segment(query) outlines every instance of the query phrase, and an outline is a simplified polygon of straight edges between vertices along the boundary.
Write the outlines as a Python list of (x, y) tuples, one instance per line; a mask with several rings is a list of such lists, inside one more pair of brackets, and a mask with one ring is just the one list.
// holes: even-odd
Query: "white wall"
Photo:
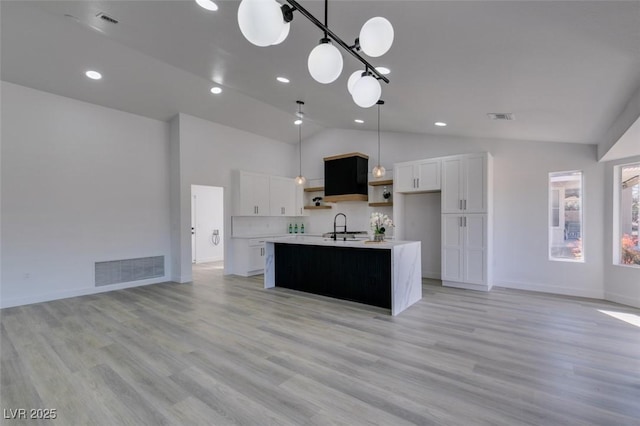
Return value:
[[(195, 230), (195, 256), (192, 252), (192, 258), (197, 263), (203, 263), (223, 260), (224, 256), (224, 238), (225, 234), (224, 225), (224, 191), (222, 187), (218, 187), (198, 185), (192, 185), (191, 189), (191, 193), (193, 201), (192, 206), (192, 226)], [(213, 231), (218, 230), (218, 236), (214, 238)]]
[(613, 259), (613, 246), (619, 244), (618, 236), (614, 229), (613, 225), (614, 219), (613, 215), (614, 211), (614, 194), (618, 189), (614, 183), (614, 166), (622, 164), (632, 163), (640, 161), (640, 156), (605, 163), (606, 167), (605, 176), (604, 225), (605, 234), (604, 241), (605, 249), (603, 254), (604, 270), (604, 290), (606, 299), (640, 308), (640, 268), (627, 266), (617, 265), (617, 259)]
[[(8, 83), (2, 81), (2, 140), (1, 177), (2, 213), (1, 303), (3, 307), (92, 293), (130, 286), (166, 281), (170, 273), (168, 163), (169, 159), (168, 128), (166, 123), (90, 104)], [(165, 276), (161, 278), (96, 288), (94, 284), (94, 262), (165, 255)]]
[[(237, 169), (282, 176), (295, 176), (297, 169), (297, 146), (277, 141), (184, 114), (180, 114), (171, 122), (172, 130), (172, 162), (179, 161), (179, 172), (172, 176), (172, 200), (175, 195), (175, 191), (179, 189), (179, 211), (172, 211), (172, 222), (174, 229), (172, 244), (178, 265), (172, 277), (176, 282), (187, 282), (192, 280), (191, 267), (191, 251), (190, 230), (191, 212), (190, 190), (192, 184), (225, 187), (224, 205), (226, 237), (224, 241), (225, 249), (225, 273), (234, 273), (228, 268), (234, 264), (230, 247), (231, 218), (235, 188), (233, 174)], [(174, 159), (177, 154), (179, 160)]]
[[(603, 273), (603, 192), (604, 166), (596, 161), (596, 146), (592, 145), (455, 138), (445, 136), (386, 133), (381, 136), (381, 164), (386, 167), (390, 176), (393, 163), (448, 155), (488, 151), (494, 155), (494, 285), (587, 297), (603, 298), (604, 293), (602, 281)], [(552, 262), (548, 260), (547, 228), (548, 224), (548, 172), (583, 169), (585, 190), (584, 209), (585, 263)], [(303, 168), (309, 179), (320, 178), (324, 175), (322, 157), (356, 151), (369, 154), (371, 167), (377, 160), (377, 138), (374, 132), (334, 129), (324, 131), (303, 142), (304, 146)], [(334, 213), (344, 210), (340, 202), (337, 208), (322, 214), (311, 213), (310, 226), (313, 231), (331, 228)], [(365, 224), (370, 210), (364, 202), (355, 207), (348, 206), (349, 223)]]

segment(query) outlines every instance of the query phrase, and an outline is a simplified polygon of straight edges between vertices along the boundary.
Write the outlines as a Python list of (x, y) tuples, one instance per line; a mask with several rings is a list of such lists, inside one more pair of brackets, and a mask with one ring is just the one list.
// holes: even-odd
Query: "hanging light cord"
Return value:
[(301, 169), (302, 150), (301, 145), (301, 135), (302, 123), (298, 126), (299, 130), (299, 176), (302, 176)]
[(378, 138), (378, 166), (380, 166), (380, 103), (377, 104), (378, 110), (378, 124), (377, 128)]

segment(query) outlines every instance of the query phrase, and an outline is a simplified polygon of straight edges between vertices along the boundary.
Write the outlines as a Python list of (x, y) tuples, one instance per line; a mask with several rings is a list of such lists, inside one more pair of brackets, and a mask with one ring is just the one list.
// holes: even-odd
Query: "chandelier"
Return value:
[(288, 37), (290, 25), (296, 11), (305, 17), (324, 32), (324, 36), (310, 53), (308, 59), (308, 69), (313, 79), (322, 84), (332, 83), (341, 75), (343, 67), (343, 58), (335, 43), (364, 65), (364, 69), (353, 72), (348, 80), (347, 88), (355, 103), (360, 107), (368, 108), (376, 104), (382, 95), (380, 80), (388, 84), (390, 80), (368, 62), (358, 51), (375, 58), (383, 55), (390, 49), (394, 38), (393, 26), (386, 18), (376, 17), (369, 19), (362, 27), (353, 45), (349, 45), (328, 28), (328, 0), (325, 0), (324, 17), (324, 24), (294, 0), (284, 0), (287, 4), (282, 5), (275, 0), (242, 0), (238, 9), (238, 22), (241, 32), (248, 41), (257, 46), (267, 46), (280, 44)]

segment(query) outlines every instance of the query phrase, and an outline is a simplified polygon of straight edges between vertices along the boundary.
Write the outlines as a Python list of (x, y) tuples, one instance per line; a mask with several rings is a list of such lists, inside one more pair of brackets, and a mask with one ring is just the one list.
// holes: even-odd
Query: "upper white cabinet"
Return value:
[(441, 189), (441, 163), (440, 159), (423, 160), (394, 164), (394, 188), (395, 192), (406, 193), (416, 192), (437, 191)]
[(298, 189), (294, 179), (290, 178), (274, 176), (244, 171), (239, 171), (239, 189), (236, 196), (237, 198), (235, 216), (301, 216), (303, 209), (297, 204), (301, 202), (301, 189)]
[(239, 190), (237, 195), (238, 199), (236, 215), (241, 216), (270, 216), (270, 177), (266, 175), (249, 172), (239, 171)]
[(295, 216), (300, 214), (300, 210), (296, 208), (296, 185), (294, 179), (282, 177), (270, 176), (270, 185), (269, 189), (270, 193), (270, 216)]
[(442, 193), (441, 197), (442, 213), (483, 213), (488, 211), (489, 197), (488, 185), (491, 157), (487, 152), (478, 154), (468, 154), (442, 158)]

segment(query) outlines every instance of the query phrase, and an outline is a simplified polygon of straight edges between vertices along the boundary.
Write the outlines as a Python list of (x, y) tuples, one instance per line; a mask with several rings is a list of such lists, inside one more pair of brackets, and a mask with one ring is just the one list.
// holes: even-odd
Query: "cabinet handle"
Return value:
[(464, 227), (467, 227), (467, 218), (465, 215), (464, 220)]
[(417, 180), (417, 183), (416, 188), (419, 188), (420, 187), (419, 182), (419, 178), (415, 179)]
[(468, 209), (467, 208), (467, 201), (468, 200), (464, 199), (464, 210)]
[(462, 201), (460, 198), (459, 203), (459, 210), (462, 210)]

